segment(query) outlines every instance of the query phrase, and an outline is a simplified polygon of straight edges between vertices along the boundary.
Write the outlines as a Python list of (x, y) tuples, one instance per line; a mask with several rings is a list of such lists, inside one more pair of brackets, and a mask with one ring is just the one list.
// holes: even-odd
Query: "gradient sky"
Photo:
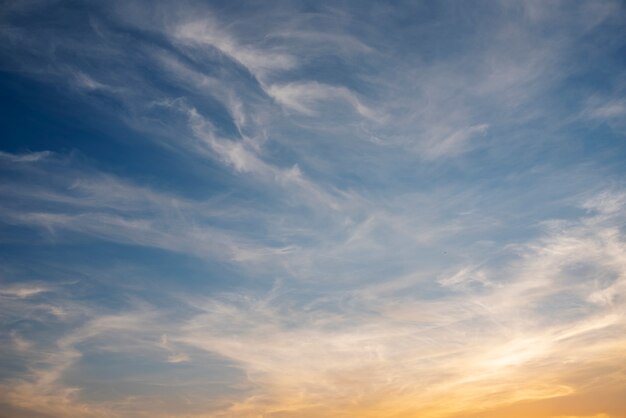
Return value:
[(626, 4), (620, 0), (430, 1), (65, 1), (15, 0), (0, 2), (0, 417), (413, 418), (625, 418), (626, 412)]

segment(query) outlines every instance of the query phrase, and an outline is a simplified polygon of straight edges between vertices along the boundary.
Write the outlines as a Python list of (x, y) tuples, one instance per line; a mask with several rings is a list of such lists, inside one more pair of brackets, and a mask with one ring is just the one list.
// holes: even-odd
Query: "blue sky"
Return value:
[(626, 321), (626, 11), (621, 1), (402, 1), (396, 2), (126, 1), (92, 2), (18, 0), (0, 5), (0, 410), (11, 417), (173, 417), (487, 417), (506, 416), (622, 418), (626, 387), (624, 360)]

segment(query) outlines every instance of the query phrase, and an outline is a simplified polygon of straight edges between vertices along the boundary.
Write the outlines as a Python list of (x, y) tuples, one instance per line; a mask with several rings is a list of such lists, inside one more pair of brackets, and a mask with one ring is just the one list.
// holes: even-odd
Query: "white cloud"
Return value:
[(15, 284), (17, 285), (6, 286), (0, 287), (0, 295), (3, 296), (22, 298), (26, 298), (34, 296), (49, 291), (49, 287), (23, 284)]
[(429, 142), (423, 149), (423, 154), (428, 158), (440, 158), (446, 156), (451, 156), (459, 154), (467, 150), (472, 148), (472, 144), (468, 142), (480, 135), (484, 135), (490, 126), (487, 124), (478, 124), (462, 129), (456, 131), (442, 138), (434, 137)]
[(186, 22), (176, 25), (171, 31), (173, 37), (182, 42), (193, 45), (202, 46), (212, 46), (240, 63), (261, 80), (265, 76), (275, 71), (293, 69), (297, 64), (295, 58), (288, 53), (257, 48), (253, 46), (242, 45), (231, 36), (219, 28), (213, 19), (204, 19), (196, 21)]
[[(308, 309), (300, 309), (283, 299), (280, 293), (263, 298), (233, 294), (203, 302), (193, 299), (194, 306), (204, 310), (169, 338), (174, 341), (219, 354), (237, 362), (260, 389), (248, 401), (258, 397), (268, 400), (269, 404), (254, 404), (254, 410), (268, 411), (290, 408), (322, 407), (315, 401), (322, 398), (327, 405), (344, 405), (359, 394), (351, 393), (351, 387), (375, 399), (379, 392), (400, 402), (405, 394), (423, 405), (424, 411), (454, 390), (458, 399), (448, 404), (448, 413), (470, 410), (489, 398), (496, 391), (509, 394), (498, 400), (490, 399), (491, 406), (509, 404), (522, 399), (541, 399), (572, 394), (579, 389), (558, 381), (563, 353), (581, 368), (594, 364), (601, 358), (611, 359), (622, 344), (618, 333), (626, 328), (626, 300), (619, 298), (598, 310), (587, 304), (588, 294), (599, 286), (606, 290), (626, 281), (626, 253), (622, 236), (611, 232), (621, 218), (621, 212), (615, 212), (612, 218), (603, 218), (604, 225), (593, 221), (596, 215), (586, 216), (561, 228), (545, 230), (547, 235), (516, 248), (517, 258), (500, 269), (481, 270), (466, 268), (442, 283), (463, 291), (464, 298), (453, 295), (431, 300), (420, 299), (400, 286), (391, 293), (359, 291), (350, 296), (341, 293), (308, 303)], [(564, 298), (574, 302), (575, 315), (562, 310), (560, 319), (553, 317), (550, 297)], [(585, 264), (597, 274), (616, 275), (612, 283), (602, 285), (586, 274), (579, 276), (574, 268)], [(475, 279), (490, 284), (486, 289), (458, 288), (459, 284)], [(303, 388), (298, 393), (303, 405), (292, 402), (293, 387)], [(514, 392), (514, 386), (524, 383), (524, 392)], [(417, 376), (432, 376), (425, 381), (415, 380)], [(363, 378), (370, 382), (367, 386), (357, 385)], [(405, 287), (415, 285), (414, 280), (404, 282)]]
[(614, 119), (622, 117), (626, 114), (626, 103), (622, 100), (613, 100), (606, 103), (598, 104), (597, 105), (588, 107), (584, 112), (587, 117), (595, 119)]
[(349, 104), (360, 116), (374, 120), (380, 118), (375, 111), (362, 103), (355, 93), (342, 86), (338, 87), (315, 82), (295, 82), (281, 85), (277, 84), (269, 85), (266, 89), (269, 95), (275, 99), (280, 104), (286, 108), (310, 116), (314, 116), (318, 114), (318, 107), (321, 102), (333, 100), (341, 100)]
[(0, 151), (0, 158), (12, 162), (21, 163), (25, 163), (36, 162), (47, 158), (51, 156), (51, 154), (49, 151), (35, 152), (31, 152), (19, 154), (9, 153)]
[[(222, 417), (287, 416), (453, 416), (476, 408), (571, 395), (593, 388), (568, 375), (598, 366), (610, 368), (623, 359), (625, 321), (626, 257), (623, 233), (625, 194), (616, 189), (594, 195), (575, 208), (563, 202), (606, 186), (605, 168), (589, 164), (569, 170), (551, 167), (540, 153), (550, 137), (517, 141), (532, 129), (553, 134), (569, 104), (552, 112), (546, 92), (568, 78), (580, 36), (610, 16), (608, 3), (562, 10), (563, 4), (528, 1), (520, 5), (500, 5), (462, 39), (441, 37), (440, 29), (458, 21), (443, 16), (431, 26), (409, 25), (372, 44), (398, 15), (384, 5), (362, 23), (332, 8), (294, 18), (291, 8), (234, 21), (191, 7), (119, 2), (120, 11), (103, 17), (93, 36), (67, 36), (61, 31), (1, 29), (3, 56), (22, 57), (17, 69), (78, 92), (107, 91), (124, 110), (121, 120), (159, 145), (176, 158), (172, 166), (204, 179), (217, 173), (224, 189), (200, 190), (211, 198), (182, 197), (189, 185), (163, 180), (185, 190), (167, 193), (48, 152), (14, 154), (0, 151), (0, 160), (13, 176), (0, 187), (2, 224), (41, 230), (45, 246), (80, 238), (82, 243), (100, 240), (193, 255), (199, 269), (226, 262), (253, 285), (224, 294), (212, 289), (212, 272), (198, 289), (178, 276), (169, 283), (185, 294), (154, 288), (141, 298), (163, 291), (191, 312), (187, 318), (167, 317), (166, 309), (136, 308), (114, 314), (63, 299), (64, 294), (35, 283), (0, 287), (4, 312), (49, 328), (47, 347), (23, 329), (10, 334), (8, 350), (24, 350), (27, 373), (5, 384), (3, 396), (10, 404), (60, 416), (169, 416), (152, 395), (119, 395), (114, 402), (90, 400), (68, 381), (91, 344), (120, 354), (141, 353), (155, 359), (155, 370), (200, 367), (206, 356), (243, 372), (219, 387), (231, 397), (198, 399), (185, 392), (178, 414)], [(616, 121), (625, 113), (623, 99), (591, 100), (577, 118)], [(446, 159), (483, 147), (485, 168), (464, 159)], [(519, 148), (538, 159), (536, 167), (517, 160)], [(453, 48), (440, 50), (428, 43), (431, 35)], [(326, 62), (328, 57), (338, 74), (319, 72)], [(128, 295), (127, 284), (112, 283), (118, 295)], [(228, 270), (218, 278), (230, 283)]]

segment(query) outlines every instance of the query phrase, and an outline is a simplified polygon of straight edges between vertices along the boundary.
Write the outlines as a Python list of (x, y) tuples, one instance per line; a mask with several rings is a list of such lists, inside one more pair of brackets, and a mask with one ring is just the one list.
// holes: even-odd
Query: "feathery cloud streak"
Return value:
[(514, 4), (503, 2), (394, 4), (362, 3), (158, 2), (129, 1), (81, 6), (70, 2), (14, 2), (3, 6), (0, 44), (3, 115), (0, 196), (2, 260), (0, 271), (0, 410), (11, 416), (180, 417), (565, 417), (622, 418), (625, 392), (626, 190), (624, 163), (624, 6), (616, 1), (570, 3), (527, 1)]

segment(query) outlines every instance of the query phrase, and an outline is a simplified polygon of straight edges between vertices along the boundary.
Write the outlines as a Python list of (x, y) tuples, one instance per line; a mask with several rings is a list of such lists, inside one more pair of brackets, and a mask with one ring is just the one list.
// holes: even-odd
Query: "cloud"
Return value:
[(340, 99), (350, 104), (359, 115), (371, 119), (377, 119), (376, 112), (363, 104), (361, 102), (354, 93), (344, 87), (338, 87), (326, 85), (314, 82), (310, 83), (291, 83), (283, 85), (270, 85), (267, 89), (268, 94), (284, 107), (309, 116), (313, 116), (317, 114), (316, 107), (319, 102), (336, 99)]
[[(0, 402), (25, 415), (135, 417), (466, 417), (612, 414), (614, 409), (589, 409), (590, 398), (623, 390), (626, 262), (623, 227), (626, 204), (620, 129), (598, 129), (599, 125), (619, 128), (623, 109), (618, 53), (623, 50), (622, 6), (610, 1), (584, 3), (496, 2), (465, 6), (433, 5), (289, 4), (208, 5), (191, 0), (176, 5), (132, 0), (75, 9), (65, 2), (17, 2), (8, 7), (0, 44), (9, 96), (36, 79), (37, 91), (17, 103), (33, 111), (24, 119), (8, 120), (12, 146), (0, 152), (0, 224), (3, 248), (0, 320)], [(535, 414), (523, 412), (534, 405), (553, 405)], [(46, 110), (56, 99), (68, 108)]]
[(443, 138), (433, 138), (429, 146), (425, 147), (424, 154), (427, 158), (438, 158), (444, 156), (450, 156), (458, 154), (470, 148), (471, 146), (468, 142), (475, 137), (486, 133), (489, 125), (485, 124), (479, 124), (463, 129), (457, 131)]
[[(8, 205), (2, 209), (5, 223), (42, 228), (54, 235), (58, 231), (77, 232), (101, 239), (135, 245), (141, 245), (192, 254), (202, 257), (209, 255), (233, 261), (254, 261), (272, 253), (272, 249), (264, 245), (257, 246), (242, 237), (236, 238), (237, 232), (228, 232), (209, 225), (208, 219), (215, 216), (229, 215), (225, 212), (211, 210), (211, 202), (194, 201), (170, 195), (133, 184), (111, 175), (93, 171), (84, 171), (70, 160), (59, 159), (49, 161), (47, 166), (34, 166), (12, 185), (0, 189), (0, 193), (11, 198), (18, 206), (23, 202), (29, 202), (30, 211)], [(22, 155), (9, 160), (36, 162), (40, 159)], [(46, 210), (36, 209), (40, 206), (54, 205), (54, 209)], [(53, 177), (48, 174), (51, 167), (56, 170)], [(19, 292), (28, 292), (26, 287)]]
[(589, 116), (593, 118), (604, 119), (608, 119), (623, 116), (626, 112), (626, 105), (622, 102), (618, 101), (614, 101), (600, 106), (596, 108), (592, 109), (588, 111)]
[(556, 418), (612, 418), (610, 417), (612, 416), (602, 413), (599, 414), (583, 416), (563, 416), (553, 417)]
[(16, 154), (4, 152), (0, 152), (0, 158), (15, 163), (27, 163), (36, 162), (47, 158), (52, 154), (46, 150), (41, 152), (32, 152), (20, 154)]
[[(196, 304), (203, 312), (188, 322), (171, 340), (222, 355), (238, 363), (263, 392), (253, 396), (265, 399), (264, 404), (245, 405), (255, 411), (289, 411), (306, 414), (309, 407), (321, 414), (324, 405), (353, 413), (370, 401), (369, 410), (385, 410), (384, 416), (405, 413), (434, 413), (439, 401), (454, 394), (455, 401), (438, 408), (445, 417), (489, 405), (511, 404), (523, 399), (539, 399), (571, 395), (582, 389), (582, 383), (563, 380), (562, 355), (566, 351), (569, 372), (604, 359), (611, 363), (623, 345), (616, 333), (626, 326), (622, 299), (602, 308), (587, 300), (589, 292), (600, 283), (579, 280), (573, 267), (583, 264), (615, 279), (602, 285), (606, 288), (625, 282), (626, 254), (620, 237), (610, 232), (622, 214), (616, 214), (601, 225), (595, 224), (596, 216), (584, 217), (566, 228), (548, 231), (546, 236), (514, 250), (519, 256), (506, 271), (482, 271), (481, 280), (492, 284), (486, 290), (465, 288), (472, 297), (462, 298), (453, 295), (433, 301), (414, 299), (398, 289), (392, 295), (379, 294), (368, 300), (351, 299), (346, 305), (341, 300), (352, 296), (339, 294), (319, 303), (322, 307), (337, 303), (332, 310), (317, 308), (314, 299), (305, 310), (297, 309), (279, 295), (263, 298), (232, 295)], [(570, 301), (573, 311), (563, 310), (560, 318), (553, 318), (551, 305), (560, 299)], [(414, 381), (410, 376), (432, 376), (424, 381)], [(460, 278), (441, 282), (446, 286), (458, 283)]]
[(260, 79), (274, 71), (293, 69), (297, 64), (296, 59), (288, 53), (277, 51), (259, 49), (252, 46), (246, 46), (242, 45), (226, 33), (218, 28), (217, 24), (211, 19), (204, 19), (204, 20), (185, 22), (174, 27), (171, 31), (173, 37), (181, 42), (187, 43), (192, 45), (207, 46), (213, 47), (240, 63), (252, 74)]
[(31, 286), (20, 284), (0, 288), (0, 295), (4, 296), (22, 298), (27, 298), (48, 291), (48, 289), (44, 286)]

